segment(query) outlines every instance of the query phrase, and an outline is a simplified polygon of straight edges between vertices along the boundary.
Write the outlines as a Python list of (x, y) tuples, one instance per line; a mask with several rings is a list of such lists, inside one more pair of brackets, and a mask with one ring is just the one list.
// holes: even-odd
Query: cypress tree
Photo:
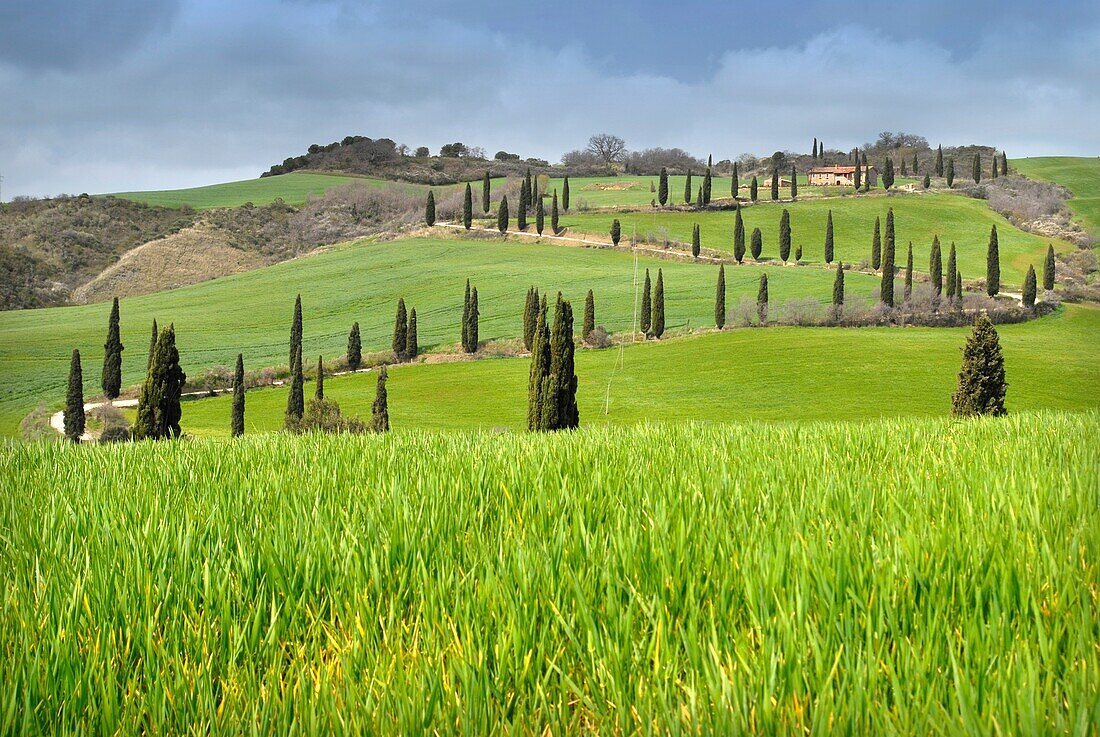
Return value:
[(873, 233), (872, 252), (872, 265), (873, 269), (878, 270), (881, 265), (881, 247), (880, 218), (876, 217)]
[(895, 246), (893, 222), (893, 213), (891, 208), (888, 212), (885, 237), (883, 242), (882, 265), (882, 273), (880, 291), (880, 301), (890, 307), (894, 306), (895, 253)]
[(464, 297), (464, 304), (460, 327), (461, 329), (461, 345), (464, 351), (470, 353), (469, 331), (471, 300), (471, 289), (470, 280), (467, 278)]
[(827, 264), (831, 264), (834, 257), (834, 233), (831, 209), (828, 212), (824, 248), (824, 259)]
[(179, 364), (179, 354), (175, 344), (174, 325), (162, 330), (158, 338), (154, 356), (140, 394), (137, 412), (137, 418), (133, 431), (133, 439), (179, 438), (181, 413), (180, 400), (186, 377)]
[(468, 182), (465, 189), (463, 208), (463, 224), (465, 229), (470, 230), (472, 223), (472, 188)]
[(795, 249), (795, 259), (796, 263), (801, 263), (803, 258), (803, 247), (800, 243)]
[(387, 368), (383, 365), (379, 368), (376, 389), (376, 396), (372, 404), (371, 413), (371, 428), (373, 432), (386, 432), (390, 430), (390, 426), (388, 410), (388, 395), (386, 386), (388, 375)]
[(996, 225), (994, 224), (991, 229), (987, 251), (986, 291), (989, 296), (993, 297), (999, 292), (1000, 288), (999, 247)]
[(945, 174), (947, 186), (952, 189), (955, 175), (953, 158), (948, 158), (946, 166), (946, 172)]
[(532, 287), (528, 292), (524, 310), (524, 345), (526, 350), (531, 351), (532, 349), (538, 315), (539, 301), (538, 290)]
[(955, 291), (957, 302), (961, 307), (963, 300), (963, 288), (961, 272), (962, 271), (956, 270), (956, 284)]
[(435, 225), (435, 203), (434, 194), (430, 189), (427, 198), (425, 213), (425, 224), (430, 227)]
[(521, 192), (517, 210), (516, 225), (518, 231), (525, 232), (527, 225), (527, 202), (529, 195), (527, 192), (525, 182), (521, 186)]
[(904, 301), (907, 303), (911, 301), (913, 280), (913, 256), (912, 243), (910, 240), (908, 247), (908, 252), (904, 286)]
[(505, 234), (507, 231), (509, 223), (509, 213), (507, 196), (505, 194), (502, 199), (498, 208), (498, 216), (497, 221), (498, 229), (501, 234)]
[(478, 292), (475, 286), (471, 293), (470, 309), (469, 316), (469, 326), (467, 331), (467, 335), (470, 346), (468, 352), (472, 353), (477, 351), (479, 343), (479, 319)]
[(995, 154), (992, 158), (992, 163), (991, 178), (994, 179), (998, 178), (999, 174), (998, 169), (998, 158)]
[(746, 251), (745, 232), (740, 206), (738, 204), (735, 209), (734, 248), (734, 257), (739, 264), (742, 263)]
[(784, 209), (782, 213), (779, 229), (779, 254), (782, 261), (786, 263), (790, 255), (791, 245), (791, 235), (790, 216), (788, 210)]
[(725, 305), (726, 293), (724, 265), (720, 264), (716, 287), (715, 310), (715, 324), (718, 329), (723, 329), (725, 324), (726, 310)]
[(833, 288), (832, 304), (837, 307), (841, 307), (844, 302), (844, 279), (843, 262), (838, 262)]
[(1048, 244), (1048, 249), (1044, 263), (1043, 278), (1043, 288), (1047, 291), (1051, 291), (1055, 288), (1056, 271), (1055, 254), (1052, 244)]
[(696, 223), (693, 228), (692, 243), (691, 251), (694, 258), (698, 258), (701, 249), (700, 236), (700, 227), (698, 223)]
[(750, 198), (753, 203), (757, 202), (758, 198), (758, 180), (756, 175), (754, 175), (750, 183)]
[(731, 196), (736, 202), (739, 192), (739, 175), (737, 162), (734, 162), (732, 170), (731, 181)]
[(952, 241), (947, 264), (946, 279), (946, 295), (948, 299), (953, 299), (956, 295), (956, 250), (955, 243)]
[(759, 262), (762, 251), (762, 234), (760, 228), (755, 228), (751, 236), (751, 252), (754, 259)]
[(931, 183), (929, 175), (926, 173), (923, 178), (922, 182), (922, 186), (925, 190), (929, 188)]
[(610, 229), (610, 236), (615, 246), (619, 244), (621, 233), (620, 221), (618, 219), (614, 219)]
[[(570, 195), (569, 180), (568, 176), (565, 176), (563, 181), (562, 196), (562, 207), (565, 212), (569, 212), (570, 200)], [(556, 229), (556, 223), (555, 225), (555, 231)]]
[(408, 318), (405, 304), (403, 298), (400, 298), (398, 304), (395, 317), (395, 324), (393, 333), (392, 348), (395, 360), (399, 361), (403, 360), (407, 344)]
[(700, 184), (697, 195), (696, 200), (696, 206), (702, 208), (704, 205), (703, 188)]
[(528, 210), (533, 201), (533, 187), (530, 167), (527, 167), (524, 183), (524, 189), (526, 200), (525, 205)]
[(587, 340), (589, 336), (595, 328), (594, 299), (593, 291), (589, 289), (586, 296), (583, 322), (582, 329), (582, 339)]
[(665, 308), (664, 295), (663, 270), (659, 268), (653, 299), (653, 315), (651, 323), (651, 329), (655, 337), (659, 339), (661, 338), (665, 329)]
[(231, 437), (238, 437), (244, 435), (245, 425), (245, 397), (243, 355), (239, 353), (237, 358), (233, 386), (231, 414)]
[(791, 175), (791, 196), (792, 200), (797, 198), (798, 191), (797, 178), (797, 174), (796, 167), (792, 164)]
[(689, 168), (686, 175), (685, 183), (684, 200), (686, 204), (691, 204), (692, 200), (692, 193), (691, 182), (692, 174)]
[(894, 169), (892, 160), (890, 157), (886, 157), (884, 169), (882, 177), (882, 182), (884, 189), (889, 190), (892, 186), (894, 182)]
[(355, 321), (349, 333), (347, 347), (347, 362), (350, 370), (355, 371), (360, 367), (362, 358), (362, 348), (359, 323)]
[(529, 431), (536, 431), (540, 429), (541, 410), (543, 403), (544, 383), (549, 374), (551, 359), (549, 330), (547, 324), (547, 309), (544, 297), (537, 311), (532, 350), (531, 366), (529, 376), (528, 413), (527, 419)]
[(287, 429), (293, 428), (301, 419), (304, 413), (304, 381), (302, 369), (301, 353), (295, 353), (294, 360), (291, 366), (291, 377), (284, 423)]
[(658, 201), (661, 206), (665, 206), (668, 201), (668, 175), (666, 167), (662, 167), (660, 173), (658, 191)]
[(862, 185), (862, 172), (863, 168), (860, 161), (860, 155), (858, 151), (856, 153), (855, 169), (853, 175), (854, 189), (858, 192)]
[(760, 324), (762, 326), (767, 325), (769, 296), (768, 293), (768, 279), (766, 273), (761, 273), (760, 278), (757, 299), (757, 307)]
[(84, 410), (82, 369), (79, 350), (74, 349), (72, 353), (66, 398), (66, 405), (64, 413), (64, 434), (72, 442), (79, 443), (84, 432), (86, 423)]
[(979, 183), (981, 180), (981, 167), (980, 154), (975, 154), (972, 167), (972, 178), (975, 183)]
[(483, 181), (482, 188), (482, 202), (483, 212), (487, 215), (490, 211), (490, 189), (491, 191), (490, 175), (488, 170), (486, 170)]
[(1030, 309), (1034, 308), (1036, 302), (1037, 284), (1035, 271), (1033, 265), (1030, 265), (1025, 279), (1025, 283), (1023, 291), (1023, 303), (1026, 308)]
[(156, 343), (159, 336), (156, 318), (153, 319), (152, 326), (152, 332), (147, 361), (147, 372), (152, 363), (155, 351)]
[(541, 202), (541, 196), (538, 189), (538, 175), (535, 175), (532, 180), (529, 190), (529, 210), (533, 203), (537, 203)]
[(916, 151), (914, 152), (911, 166), (912, 172), (914, 176), (919, 173), (919, 165)]
[(539, 411), (538, 430), (572, 429), (578, 427), (579, 419), (576, 401), (577, 378), (575, 374), (575, 345), (573, 335), (573, 314), (570, 302), (562, 300), (559, 293), (553, 329), (550, 335), (549, 346), (550, 360), (548, 373), (543, 378), (541, 404)]
[(818, 157), (818, 143), (816, 137), (814, 137), (813, 142), (812, 157), (815, 161)]
[(944, 162), (942, 145), (939, 145), (937, 151), (934, 163), (934, 172), (937, 177), (944, 177)]
[[(417, 320), (416, 309), (412, 308), (409, 315), (406, 339), (406, 347), (405, 354), (408, 359), (416, 358), (419, 354), (417, 327)], [(476, 306), (476, 289), (474, 300)]]
[(901, 159), (900, 172), (901, 176), (906, 176), (907, 174), (906, 162), (904, 158)]
[(108, 337), (104, 347), (104, 361), (102, 369), (101, 383), (104, 394), (108, 400), (112, 400), (118, 397), (120, 393), (122, 377), (121, 367), (123, 346), (120, 339), (120, 327), (119, 300), (115, 296), (109, 319)]
[(988, 316), (982, 314), (978, 318), (963, 350), (963, 362), (958, 378), (958, 386), (952, 397), (952, 416), (965, 417), (984, 415), (1001, 416), (1006, 414), (1005, 404), (1006, 389), (1004, 360), (997, 333)]
[(324, 400), (324, 374), (323, 357), (319, 354), (318, 359), (316, 372), (315, 393), (315, 399), (320, 400)]
[(640, 318), (640, 328), (643, 333), (648, 335), (651, 327), (652, 312), (651, 289), (651, 283), (649, 269), (646, 269), (642, 298)]
[(931, 291), (933, 303), (937, 302), (941, 296), (943, 276), (942, 271), (942, 256), (941, 247), (938, 236), (934, 236), (930, 254), (929, 270), (931, 282)]
[(551, 227), (553, 234), (557, 235), (559, 232), (559, 221), (558, 198), (557, 192), (555, 189), (552, 200), (551, 219)]
[(1002, 151), (1001, 166), (1001, 171), (1002, 175), (1007, 176), (1009, 172), (1007, 157), (1007, 153), (1004, 151)]
[(541, 197), (537, 200), (536, 207), (536, 230), (539, 236), (543, 235), (545, 218), (544, 206)]
[(295, 355), (300, 353), (302, 348), (303, 327), (301, 298), (299, 293), (296, 297), (290, 337), (290, 353), (288, 365), (292, 367), (294, 365)]
[(777, 165), (773, 163), (771, 177), (771, 201), (778, 201), (779, 197), (779, 173)]
[(705, 172), (702, 188), (702, 194), (701, 205), (710, 205), (712, 194), (712, 173), (711, 168), (709, 164)]

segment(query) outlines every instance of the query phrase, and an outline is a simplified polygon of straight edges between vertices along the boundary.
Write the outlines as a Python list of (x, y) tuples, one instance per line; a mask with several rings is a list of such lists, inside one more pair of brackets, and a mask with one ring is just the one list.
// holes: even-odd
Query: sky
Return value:
[(2, 197), (185, 187), (254, 177), (285, 158), (352, 134), (432, 148), (452, 141), (556, 161), (599, 131), (616, 133), (633, 149), (676, 146), (717, 160), (780, 150), (809, 151), (814, 137), (845, 151), (888, 130), (922, 134), (934, 145), (989, 144), (1005, 149), (1010, 156), (1100, 154), (1100, 3), (1092, 1), (948, 0), (845, 2), (826, 0), (679, 3), (666, 0), (558, 0), (544, 3), (414, 0), (5, 0), (0, 3), (0, 170)]

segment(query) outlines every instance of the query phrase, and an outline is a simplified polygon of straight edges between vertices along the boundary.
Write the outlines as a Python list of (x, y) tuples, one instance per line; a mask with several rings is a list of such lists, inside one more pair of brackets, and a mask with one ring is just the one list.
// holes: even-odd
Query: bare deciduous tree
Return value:
[(626, 151), (625, 141), (617, 136), (606, 133), (592, 135), (585, 150), (597, 156), (605, 163), (620, 162), (623, 158)]

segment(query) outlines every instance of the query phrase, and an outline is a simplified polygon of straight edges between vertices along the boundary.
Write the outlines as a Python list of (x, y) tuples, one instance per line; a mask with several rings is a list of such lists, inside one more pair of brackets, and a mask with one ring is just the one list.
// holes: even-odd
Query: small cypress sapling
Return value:
[(750, 200), (754, 203), (758, 201), (758, 180), (756, 175), (754, 175), (750, 183)]
[(1023, 292), (1023, 304), (1026, 308), (1031, 309), (1035, 307), (1037, 292), (1037, 284), (1035, 271), (1033, 265), (1029, 265), (1029, 268), (1025, 280)]
[(790, 255), (791, 245), (791, 231), (789, 210), (783, 209), (779, 229), (779, 254), (782, 261), (786, 263)]
[(876, 216), (873, 233), (872, 250), (872, 265), (873, 269), (878, 270), (881, 265), (881, 245), (880, 218)]
[(659, 339), (661, 338), (665, 329), (665, 308), (663, 274), (663, 270), (659, 268), (653, 299), (653, 315), (651, 323), (651, 329), (654, 336)]
[(463, 211), (463, 225), (466, 230), (470, 230), (472, 223), (472, 190), (471, 185), (467, 182), (464, 194)]
[(743, 262), (743, 258), (746, 252), (745, 231), (740, 205), (737, 205), (735, 209), (734, 246), (734, 257), (739, 264)]
[(619, 219), (614, 219), (611, 225), (610, 232), (610, 236), (614, 245), (617, 246), (619, 243), (621, 235), (621, 228)]
[(1043, 278), (1043, 288), (1047, 291), (1051, 291), (1055, 288), (1056, 271), (1055, 253), (1052, 244), (1048, 244), (1048, 249), (1044, 263)]
[(551, 227), (553, 234), (557, 235), (559, 232), (559, 221), (558, 198), (557, 191), (555, 190), (552, 198), (551, 221)]
[(434, 194), (430, 189), (427, 198), (425, 212), (425, 224), (430, 227), (435, 225), (435, 203)]
[(536, 207), (536, 230), (539, 236), (543, 235), (545, 220), (545, 213), (542, 199), (541, 197), (537, 200)]
[(698, 223), (693, 226), (692, 245), (691, 250), (693, 258), (698, 258), (701, 249), (700, 236), (700, 227)]
[(832, 213), (830, 208), (828, 212), (824, 248), (824, 259), (826, 264), (831, 264), (834, 257), (834, 234)]
[[(563, 181), (562, 196), (562, 207), (565, 212), (569, 212), (570, 202), (570, 195), (569, 180), (568, 176), (565, 176)], [(554, 227), (557, 231), (556, 223), (555, 223)]]
[(416, 308), (411, 308), (409, 315), (406, 339), (406, 347), (405, 354), (408, 359), (415, 359), (419, 354), (417, 327), (417, 321)]
[(231, 437), (239, 437), (243, 435), (245, 430), (245, 397), (243, 355), (239, 353), (237, 357), (232, 394), (231, 419)]
[(922, 182), (922, 186), (925, 190), (929, 188), (931, 183), (929, 175), (926, 173), (923, 178)]
[(315, 399), (320, 400), (324, 400), (324, 372), (323, 357), (319, 354), (317, 363), (315, 389)]
[(981, 180), (981, 165), (980, 154), (975, 154), (973, 159), (972, 172), (972, 178), (975, 183), (979, 183)]
[(751, 252), (754, 259), (759, 262), (762, 251), (762, 234), (760, 228), (755, 228), (751, 236)]
[(71, 442), (78, 443), (84, 433), (86, 421), (84, 409), (82, 368), (79, 350), (75, 349), (72, 351), (64, 415), (64, 434)]
[(586, 296), (582, 330), (582, 339), (587, 340), (592, 332), (595, 328), (594, 299), (593, 291), (589, 289)]
[(490, 174), (488, 170), (486, 170), (482, 185), (482, 202), (483, 212), (487, 215), (490, 211), (490, 193), (491, 189)]
[(936, 234), (933, 240), (930, 253), (929, 270), (931, 285), (931, 292), (933, 303), (937, 302), (942, 292), (942, 282), (943, 278), (942, 269), (942, 255), (940, 242)]
[(992, 225), (987, 250), (987, 261), (986, 288), (987, 294), (991, 297), (995, 296), (1000, 290), (999, 244), (996, 224)]
[(795, 249), (795, 263), (802, 263), (803, 253), (803, 247), (800, 243)]
[(715, 310), (715, 324), (718, 329), (723, 329), (725, 324), (726, 310), (725, 306), (726, 292), (724, 265), (720, 264), (716, 287)]
[(762, 326), (767, 325), (769, 296), (768, 291), (768, 280), (766, 272), (760, 275), (757, 299), (757, 308), (760, 325)]
[(691, 182), (692, 174), (689, 167), (686, 174), (684, 196), (685, 204), (691, 204), (692, 200), (692, 191)]
[(916, 151), (914, 152), (911, 166), (912, 172), (914, 176), (919, 173), (919, 165)]
[(641, 306), (640, 319), (640, 328), (643, 334), (648, 335), (650, 331), (652, 315), (651, 285), (649, 269), (647, 267), (645, 275)]
[(835, 307), (841, 307), (844, 302), (844, 276), (843, 263), (841, 260), (837, 265), (833, 288), (832, 303)]
[(945, 178), (948, 188), (952, 188), (955, 175), (954, 164), (953, 158), (948, 158), (946, 166)]
[(497, 223), (498, 229), (501, 234), (505, 234), (507, 232), (509, 223), (509, 212), (507, 196), (505, 194), (502, 198), (498, 208), (498, 214)]
[(118, 397), (121, 389), (122, 373), (121, 369), (123, 345), (120, 339), (120, 327), (119, 300), (115, 296), (109, 319), (108, 337), (104, 347), (104, 361), (102, 369), (101, 383), (104, 394), (108, 400), (112, 400)]
[(946, 295), (948, 299), (952, 299), (956, 297), (956, 250), (955, 243), (952, 241), (949, 253), (946, 272)]
[(395, 319), (392, 344), (392, 348), (395, 360), (399, 361), (403, 359), (407, 343), (408, 318), (405, 304), (403, 298), (399, 298)]
[(376, 389), (376, 396), (372, 404), (371, 428), (373, 432), (387, 432), (390, 428), (388, 409), (388, 398), (386, 384), (388, 376), (386, 367), (384, 365), (379, 368)]
[(791, 196), (792, 200), (797, 199), (798, 191), (797, 174), (796, 167), (792, 164), (791, 175)]
[(952, 397), (952, 416), (967, 417), (984, 415), (1001, 416), (1006, 414), (1005, 403), (1006, 389), (1004, 360), (997, 333), (988, 316), (983, 314), (978, 317), (974, 328), (963, 349), (963, 362), (958, 378), (957, 388)]
[(704, 206), (703, 188), (700, 184), (697, 195), (696, 200), (696, 206), (700, 208)]
[(905, 273), (904, 292), (904, 302), (909, 303), (912, 297), (913, 273), (913, 256), (912, 241), (910, 241), (908, 247), (908, 253)]
[(658, 193), (658, 201), (661, 206), (665, 206), (667, 204), (669, 191), (668, 186), (668, 177), (667, 168), (662, 167), (660, 171)]

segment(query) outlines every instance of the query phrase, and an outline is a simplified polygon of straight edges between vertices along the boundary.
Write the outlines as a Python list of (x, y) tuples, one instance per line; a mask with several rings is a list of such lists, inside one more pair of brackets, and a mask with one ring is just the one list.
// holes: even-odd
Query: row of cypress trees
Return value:
[(665, 304), (663, 270), (658, 268), (656, 287), (652, 286), (650, 272), (647, 267), (645, 274), (640, 314), (640, 329), (645, 335), (661, 339), (665, 330)]
[(478, 294), (476, 286), (471, 289), (470, 279), (466, 280), (463, 314), (461, 324), (461, 344), (464, 351), (468, 353), (477, 352), (479, 340), (479, 321)]
[(392, 348), (395, 360), (400, 361), (411, 360), (419, 355), (417, 328), (417, 316), (415, 308), (408, 312), (403, 298), (399, 298), (395, 318), (392, 343)]
[(577, 380), (575, 372), (572, 306), (558, 293), (553, 327), (548, 326), (546, 298), (543, 294), (538, 307), (532, 341), (532, 355), (529, 379), (528, 410), (528, 429), (532, 431), (549, 431), (579, 427), (579, 415), (576, 398)]

